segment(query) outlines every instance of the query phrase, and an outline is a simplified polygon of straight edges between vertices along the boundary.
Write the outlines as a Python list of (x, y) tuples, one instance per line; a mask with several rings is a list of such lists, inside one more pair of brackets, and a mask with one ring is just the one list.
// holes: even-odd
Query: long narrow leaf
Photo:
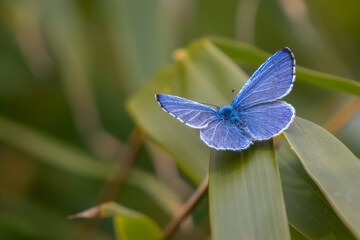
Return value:
[(285, 202), (289, 223), (301, 233), (309, 239), (321, 239), (329, 236), (333, 236), (337, 239), (345, 239), (350, 240), (355, 238), (339, 218), (323, 195), (320, 190), (303, 168), (301, 163), (284, 138), (280, 143), (280, 149), (276, 151), (277, 160), (279, 167)]
[(306, 237), (296, 229), (290, 225), (290, 230), (291, 240), (307, 240), (310, 239)]
[[(297, 81), (302, 81), (310, 84), (329, 89), (343, 92), (360, 96), (360, 83), (350, 79), (322, 73), (302, 67), (298, 66), (296, 70), (297, 74)], [(210, 37), (209, 39), (212, 43), (226, 54), (232, 59), (239, 62), (244, 62), (255, 65), (259, 65), (267, 59), (271, 55), (253, 46), (243, 43), (241, 43), (228, 39), (216, 37)]]
[(360, 179), (360, 160), (352, 154), (350, 150), (345, 147), (340, 141), (324, 129), (315, 124), (303, 119), (297, 117), (292, 125), (285, 133), (287, 139), (302, 163), (307, 172), (321, 190), (339, 216), (349, 228), (357, 238), (360, 238), (360, 193), (359, 189)]
[(99, 205), (68, 217), (71, 218), (86, 218), (103, 217), (101, 218), (109, 217), (113, 218), (114, 222), (117, 239), (122, 240), (139, 240), (143, 239), (152, 240), (160, 240), (162, 236), (162, 232), (158, 225), (152, 219), (145, 215), (136, 211), (121, 205), (114, 202), (106, 202)]
[(105, 217), (113, 217), (114, 221), (115, 228), (118, 240), (138, 240), (142, 239), (155, 240), (161, 240), (162, 232), (158, 225), (150, 218), (147, 216), (122, 206), (116, 203), (111, 202), (103, 204), (103, 213)]
[[(88, 177), (103, 180), (108, 179), (114, 172), (114, 167), (94, 158), (82, 151), (50, 137), (0, 116), (0, 141), (16, 147), (28, 153), (44, 163), (51, 166), (79, 176)], [(141, 189), (154, 199), (170, 216), (179, 208), (181, 202), (178, 196), (172, 191), (158, 181), (151, 175), (139, 169), (133, 169), (132, 173), (129, 179), (129, 183)]]
[(238, 152), (220, 151), (214, 151), (211, 157), (210, 169), (209, 188), (210, 214), (213, 237), (214, 240), (223, 239), (285, 239), (290, 239), (290, 234), (286, 215), (279, 174), (274, 154), (272, 143), (268, 142), (259, 142), (247, 150)]

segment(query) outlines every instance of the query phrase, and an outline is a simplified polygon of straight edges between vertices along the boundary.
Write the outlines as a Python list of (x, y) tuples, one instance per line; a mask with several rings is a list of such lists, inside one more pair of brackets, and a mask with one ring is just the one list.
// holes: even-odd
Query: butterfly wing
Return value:
[(287, 95), (291, 91), (295, 77), (295, 59), (293, 54), (289, 48), (284, 48), (276, 53), (260, 66), (243, 87), (232, 103), (232, 106), (238, 111), (262, 103), (270, 102), (274, 100), (279, 99)]
[(271, 102), (257, 105), (244, 110), (239, 113), (239, 116), (242, 122), (247, 128), (249, 137), (254, 140), (263, 140), (268, 139), (279, 134), (283, 131), (288, 128), (290, 124), (293, 120), (295, 116), (295, 109), (289, 104), (285, 102), (281, 101), (275, 101)]
[(200, 130), (200, 138), (210, 147), (214, 148), (218, 150), (238, 150), (247, 148), (251, 144), (251, 140), (249, 140), (241, 130), (241, 129), (227, 121), (221, 119), (217, 119), (209, 123), (208, 126)]
[(191, 127), (200, 129), (206, 127), (208, 123), (219, 118), (218, 112), (214, 109), (199, 103), (189, 100), (175, 96), (159, 94), (156, 94), (155, 97), (159, 104), (162, 108), (164, 110), (182, 122)]

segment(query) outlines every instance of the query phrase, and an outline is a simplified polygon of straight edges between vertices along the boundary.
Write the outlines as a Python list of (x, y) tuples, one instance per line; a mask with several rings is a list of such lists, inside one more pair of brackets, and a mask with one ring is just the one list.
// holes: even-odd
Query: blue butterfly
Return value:
[(272, 137), (280, 134), (289, 127), (295, 116), (295, 111), (294, 107), (283, 101), (275, 101), (284, 97), (291, 91), (295, 77), (295, 59), (293, 54), (289, 48), (285, 48), (277, 52), (262, 64), (246, 83), (230, 105), (225, 105), (217, 109), (189, 100), (175, 96), (168, 95), (156, 94), (155, 97), (161, 107), (167, 112), (187, 125), (193, 128), (200, 129), (200, 138), (210, 147), (219, 150), (240, 150), (249, 147), (254, 141), (270, 139)]

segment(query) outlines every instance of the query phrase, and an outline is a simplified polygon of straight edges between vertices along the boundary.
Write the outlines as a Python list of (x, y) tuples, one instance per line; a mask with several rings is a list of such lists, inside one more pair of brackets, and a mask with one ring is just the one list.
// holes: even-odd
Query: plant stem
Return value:
[(354, 117), (356, 113), (360, 110), (360, 98), (358, 97), (354, 97), (331, 118), (324, 126), (325, 130), (326, 128), (330, 133), (335, 134), (349, 121), (350, 121), (352, 117)]
[(98, 199), (98, 203), (102, 203), (108, 201), (113, 200), (116, 196), (122, 189), (126, 181), (129, 176), (134, 165), (141, 148), (146, 138), (146, 134), (140, 129), (136, 128), (132, 133), (127, 145), (121, 157), (121, 158), (116, 167), (116, 170), (112, 178), (103, 189), (103, 190)]
[[(136, 128), (132, 133), (130, 138), (118, 162), (115, 172), (113, 176), (107, 183), (104, 187), (98, 198), (97, 202), (98, 204), (109, 201), (114, 199), (121, 190), (125, 184), (127, 179), (130, 174), (142, 146), (146, 138), (146, 134), (140, 129)], [(83, 239), (91, 239), (91, 235), (93, 235), (101, 222), (101, 218), (97, 217), (88, 219), (80, 228), (79, 231), (75, 234), (74, 239), (82, 240)]]
[(166, 240), (171, 238), (179, 227), (180, 225), (187, 216), (196, 206), (200, 201), (206, 194), (208, 189), (208, 175), (207, 175), (201, 184), (196, 190), (193, 194), (184, 205), (183, 205), (178, 214), (176, 214), (164, 230), (163, 240)]

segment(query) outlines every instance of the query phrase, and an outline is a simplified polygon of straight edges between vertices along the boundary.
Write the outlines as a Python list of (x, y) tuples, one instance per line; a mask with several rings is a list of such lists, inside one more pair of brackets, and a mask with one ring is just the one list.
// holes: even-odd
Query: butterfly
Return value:
[(231, 104), (222, 106), (216, 109), (194, 101), (171, 95), (156, 94), (155, 97), (162, 109), (190, 127), (200, 130), (200, 137), (208, 146), (217, 150), (240, 150), (248, 148), (255, 141), (266, 140), (271, 138), (280, 134), (290, 126), (295, 116), (295, 110), (293, 106), (283, 101), (276, 101), (287, 95), (291, 91), (295, 78), (295, 57), (289, 48), (285, 47), (266, 60), (255, 72), (239, 92)]

